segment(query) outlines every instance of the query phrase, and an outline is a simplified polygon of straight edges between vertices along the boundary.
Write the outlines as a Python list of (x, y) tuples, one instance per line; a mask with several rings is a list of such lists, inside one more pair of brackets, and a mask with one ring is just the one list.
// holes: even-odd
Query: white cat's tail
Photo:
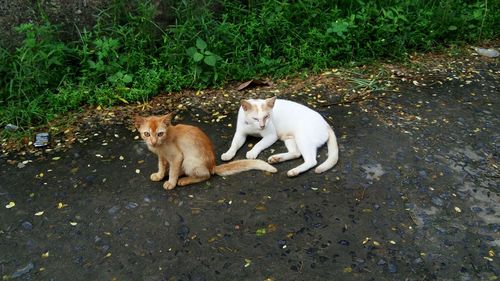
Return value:
[(260, 160), (252, 160), (247, 159), (243, 160), (237, 160), (227, 163), (216, 166), (214, 170), (215, 174), (222, 176), (226, 176), (231, 175), (242, 172), (252, 170), (260, 170), (274, 173), (278, 172), (276, 168), (264, 161)]
[(328, 152), (328, 156), (326, 160), (320, 165), (315, 169), (315, 173), (321, 173), (331, 168), (337, 163), (339, 155), (337, 140), (334, 132), (332, 128), (329, 127), (329, 137), (327, 143)]

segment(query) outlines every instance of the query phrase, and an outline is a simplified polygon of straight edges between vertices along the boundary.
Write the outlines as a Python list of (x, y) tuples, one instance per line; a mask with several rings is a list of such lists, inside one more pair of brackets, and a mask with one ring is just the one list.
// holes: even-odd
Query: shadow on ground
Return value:
[[(286, 178), (286, 171), (299, 163), (294, 161), (277, 165), (280, 172), (274, 176), (255, 171), (228, 177), (214, 177), (207, 182), (166, 192), (159, 183), (150, 182), (149, 175), (155, 170), (156, 160), (123, 124), (99, 127), (94, 136), (65, 152), (50, 152), (21, 166), (9, 165), (5, 155), (0, 160), (0, 238), (0, 272), (4, 279), (35, 280), (344, 280), (496, 280), (500, 272), (498, 253), (500, 245), (500, 202), (498, 186), (499, 102), (498, 68), (491, 64), (466, 82), (453, 78), (441, 85), (404, 88), (379, 100), (369, 100), (347, 106), (322, 107), (318, 111), (332, 118), (341, 149), (339, 164), (332, 170), (318, 176), (311, 171), (292, 179)], [(219, 124), (209, 125), (193, 121), (204, 112), (186, 111), (180, 115), (183, 123), (200, 125), (215, 142), (218, 157), (229, 145), (234, 129)], [(283, 143), (278, 143), (259, 157), (266, 160), (271, 151), (285, 150)], [(324, 159), (327, 148), (322, 148), (320, 157)], [(245, 152), (242, 148), (236, 158), (242, 158)], [(294, 99), (305, 102), (306, 95)], [(234, 123), (235, 114), (226, 123)]]

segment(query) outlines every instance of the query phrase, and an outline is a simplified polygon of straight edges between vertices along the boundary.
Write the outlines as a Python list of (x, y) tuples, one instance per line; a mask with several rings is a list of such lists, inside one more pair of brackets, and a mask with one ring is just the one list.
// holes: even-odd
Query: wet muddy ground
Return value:
[[(498, 160), (500, 116), (498, 66), (494, 59), (465, 79), (452, 76), (432, 85), (408, 84), (377, 98), (341, 105), (318, 106), (318, 110), (332, 121), (340, 146), (340, 161), (334, 169), (320, 175), (310, 171), (296, 178), (287, 178), (286, 171), (302, 160), (275, 165), (280, 173), (271, 175), (260, 172), (248, 172), (224, 178), (215, 176), (206, 182), (170, 191), (163, 190), (161, 183), (150, 182), (149, 175), (156, 169), (156, 159), (135, 136), (127, 122), (96, 127), (92, 136), (80, 140), (70, 150), (54, 150), (35, 156), (3, 155), (0, 159), (0, 273), (6, 280), (276, 280), (498, 280), (500, 273), (500, 201)], [(198, 125), (214, 140), (218, 156), (228, 148), (233, 134), (236, 110), (220, 123), (198, 122), (212, 117), (192, 104), (179, 115), (179, 122)], [(307, 104), (320, 94), (327, 102), (336, 98), (321, 88), (287, 97)], [(265, 160), (272, 152), (285, 150), (283, 143), (276, 143), (259, 157)], [(243, 158), (247, 147), (239, 151), (237, 158)], [(326, 147), (320, 151), (320, 158), (325, 159)]]

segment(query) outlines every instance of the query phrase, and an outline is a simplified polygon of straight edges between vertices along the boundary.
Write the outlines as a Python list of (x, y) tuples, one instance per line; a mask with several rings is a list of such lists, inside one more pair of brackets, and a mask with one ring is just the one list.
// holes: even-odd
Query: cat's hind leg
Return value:
[(202, 167), (197, 167), (191, 170), (185, 177), (179, 178), (177, 184), (180, 186), (184, 186), (195, 183), (201, 182), (209, 179), (211, 175), (209, 171), (206, 167), (200, 166)]
[(298, 175), (303, 172), (308, 170), (313, 167), (317, 164), (316, 153), (317, 155), (317, 147), (313, 144), (307, 141), (307, 139), (301, 138), (297, 138), (297, 146), (304, 160), (304, 163), (288, 171), (287, 174), (290, 178)]
[(294, 138), (289, 138), (284, 140), (285, 145), (288, 151), (289, 152), (283, 153), (275, 154), (269, 157), (268, 159), (268, 163), (272, 163), (270, 164), (282, 162), (293, 159), (300, 158), (301, 154), (297, 146), (296, 142)]

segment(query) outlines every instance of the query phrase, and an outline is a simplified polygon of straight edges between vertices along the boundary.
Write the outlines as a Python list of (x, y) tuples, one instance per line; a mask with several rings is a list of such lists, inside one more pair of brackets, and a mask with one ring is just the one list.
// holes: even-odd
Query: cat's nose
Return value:
[(265, 125), (260, 125), (260, 129), (264, 129), (265, 127)]

